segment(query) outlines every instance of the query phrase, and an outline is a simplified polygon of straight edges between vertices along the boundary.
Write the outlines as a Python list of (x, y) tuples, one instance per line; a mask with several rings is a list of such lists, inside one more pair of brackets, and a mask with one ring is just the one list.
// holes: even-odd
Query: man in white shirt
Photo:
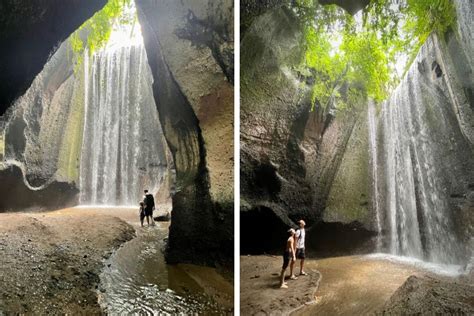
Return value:
[[(304, 220), (299, 220), (298, 223), (300, 228), (296, 231), (295, 237), (296, 241), (296, 258), (301, 260), (300, 261), (300, 275), (308, 275), (304, 271), (305, 249), (305, 224)], [(293, 273), (293, 267), (291, 264), (290, 269), (291, 279), (295, 279), (296, 278)]]

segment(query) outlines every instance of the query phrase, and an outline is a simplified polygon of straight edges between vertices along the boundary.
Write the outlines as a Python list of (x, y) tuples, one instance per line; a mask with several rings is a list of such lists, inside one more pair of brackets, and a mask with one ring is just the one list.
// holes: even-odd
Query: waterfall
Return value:
[[(466, 246), (459, 237), (463, 232), (460, 206), (461, 200), (456, 200), (469, 186), (472, 176), (469, 165), (472, 160), (472, 153), (455, 115), (456, 101), (452, 97), (450, 82), (451, 76), (443, 74), (453, 70), (439, 66), (440, 54), (439, 43), (435, 37), (430, 37), (422, 48), (406, 76), (383, 106), (378, 122), (375, 121), (373, 105), (369, 105), (370, 149), (372, 158), (373, 192), (378, 224), (385, 228), (379, 236), (383, 234), (389, 245), (389, 252), (396, 255), (409, 256), (436, 263), (459, 263), (466, 254)], [(377, 127), (381, 129), (377, 137)]]
[(382, 227), (379, 202), (379, 195), (378, 172), (378, 165), (377, 158), (378, 160), (377, 139), (377, 134), (376, 113), (374, 103), (373, 101), (369, 101), (368, 110), (369, 143), (369, 150), (371, 162), (371, 173), (373, 194), (372, 195), (372, 206), (375, 212), (376, 218), (377, 235), (376, 246), (376, 250), (380, 251), (382, 246), (381, 243)]
[(121, 47), (107, 48), (96, 53), (92, 56), (84, 58), (85, 106), (85, 119), (80, 170), (80, 204), (136, 205), (142, 196), (142, 190), (146, 188), (153, 192), (157, 191), (166, 166), (165, 144), (152, 91), (152, 76), (146, 58), (146, 54), (143, 44)]

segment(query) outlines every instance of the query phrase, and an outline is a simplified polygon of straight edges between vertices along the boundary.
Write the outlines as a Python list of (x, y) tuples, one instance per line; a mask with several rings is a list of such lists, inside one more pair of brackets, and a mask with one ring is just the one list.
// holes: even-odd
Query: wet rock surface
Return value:
[(118, 218), (102, 214), (82, 215), (75, 209), (44, 213), (18, 213), (0, 214), (0, 278), (2, 282), (0, 289), (0, 311), (8, 313), (47, 314), (75, 314), (79, 313), (100, 314), (96, 291), (99, 281), (99, 274), (102, 268), (102, 260), (107, 257), (124, 242), (133, 238), (134, 234), (133, 228)]
[[(467, 56), (472, 55), (470, 47), (466, 43), (458, 42), (454, 33), (447, 33), (444, 39), (434, 34), (427, 39), (405, 77), (383, 105), (378, 122), (378, 170), (379, 196), (376, 197), (380, 206), (382, 226), (387, 229), (383, 234), (386, 239), (386, 248), (399, 255), (406, 255), (433, 262), (464, 264), (472, 257), (473, 219), (474, 206), (472, 184), (474, 179), (473, 140), (474, 124), (473, 105), (469, 90), (474, 86), (474, 79), (466, 72), (472, 72), (472, 67)], [(458, 19), (459, 25), (467, 25), (466, 16), (460, 15)], [(459, 65), (460, 60), (467, 71), (460, 72)], [(458, 6), (464, 1), (458, 1)]]
[(23, 179), (24, 176), (21, 168), (15, 165), (12, 165), (0, 170), (0, 191), (2, 194), (0, 201), (0, 213), (10, 211), (16, 211), (28, 209), (35, 210), (56, 209), (77, 204), (79, 191), (74, 185), (66, 182), (53, 181), (43, 188), (34, 191), (30, 186), (26, 185)]
[(437, 314), (454, 315), (468, 315), (474, 313), (474, 286), (471, 284), (452, 281), (441, 280), (430, 277), (424, 277), (410, 276), (402, 286), (393, 294), (385, 305), (375, 313), (378, 315), (389, 314), (406, 314), (429, 315)]

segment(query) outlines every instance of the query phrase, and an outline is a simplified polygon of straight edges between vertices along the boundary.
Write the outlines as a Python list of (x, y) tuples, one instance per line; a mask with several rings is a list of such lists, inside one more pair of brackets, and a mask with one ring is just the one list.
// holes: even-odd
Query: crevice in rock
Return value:
[(233, 60), (234, 56), (233, 47), (229, 43), (229, 39), (232, 38), (229, 28), (228, 23), (221, 23), (216, 19), (200, 19), (195, 15), (193, 11), (189, 10), (186, 16), (187, 25), (186, 26), (176, 31), (176, 35), (180, 38), (188, 40), (194, 45), (198, 47), (208, 47), (211, 51), (214, 58), (230, 83), (233, 84), (234, 80), (234, 69)]

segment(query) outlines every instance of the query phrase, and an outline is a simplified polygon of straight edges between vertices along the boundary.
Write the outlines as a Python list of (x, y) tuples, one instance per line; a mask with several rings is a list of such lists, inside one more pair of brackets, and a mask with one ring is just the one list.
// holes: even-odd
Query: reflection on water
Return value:
[(168, 228), (158, 225), (154, 227), (139, 228), (137, 233), (138, 237), (124, 244), (106, 263), (104, 271), (100, 274), (99, 302), (106, 313), (115, 314), (129, 313), (160, 314), (226, 314), (231, 312), (204, 293), (203, 288), (188, 274), (178, 266), (170, 266), (165, 264), (164, 258), (161, 250), (164, 245), (163, 239), (167, 236)]

